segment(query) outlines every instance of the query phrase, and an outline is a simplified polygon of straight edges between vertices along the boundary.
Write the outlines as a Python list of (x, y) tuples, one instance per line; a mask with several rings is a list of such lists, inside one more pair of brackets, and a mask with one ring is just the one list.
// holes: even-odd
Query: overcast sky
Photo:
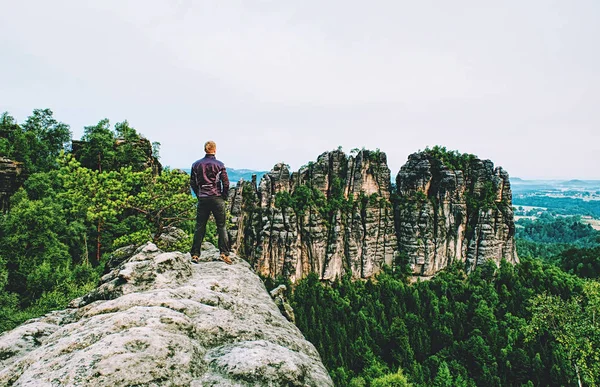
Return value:
[(93, 125), (106, 116), (113, 124), (125, 119), (148, 139), (161, 142), (161, 161), (172, 167), (187, 167), (203, 155), (203, 143), (211, 138), (218, 143), (218, 156), (228, 167), (267, 170), (282, 160), (294, 169), (341, 145), (348, 153), (353, 147), (385, 150), (393, 176), (411, 153), (437, 144), (486, 158), (505, 168), (511, 176), (526, 178), (567, 178), (600, 179), (600, 1), (558, 0), (474, 1), (312, 1), (142, 0), (54, 1), (0, 0), (0, 111), (8, 111), (21, 122), (36, 108), (52, 108), (57, 119), (70, 125), (75, 139), (81, 138), (84, 126)]

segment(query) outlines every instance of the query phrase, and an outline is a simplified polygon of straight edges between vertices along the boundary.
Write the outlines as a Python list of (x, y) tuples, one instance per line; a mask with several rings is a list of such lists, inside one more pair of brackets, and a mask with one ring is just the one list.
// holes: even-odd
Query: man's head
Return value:
[(205, 152), (207, 154), (212, 154), (212, 155), (216, 154), (216, 143), (213, 141), (207, 141), (204, 146)]

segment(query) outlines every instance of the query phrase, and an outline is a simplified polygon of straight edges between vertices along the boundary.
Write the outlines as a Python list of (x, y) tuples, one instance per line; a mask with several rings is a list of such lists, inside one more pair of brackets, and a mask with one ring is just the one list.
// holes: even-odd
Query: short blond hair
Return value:
[(213, 141), (207, 141), (204, 146), (205, 153), (210, 154), (215, 154), (216, 152), (216, 143)]

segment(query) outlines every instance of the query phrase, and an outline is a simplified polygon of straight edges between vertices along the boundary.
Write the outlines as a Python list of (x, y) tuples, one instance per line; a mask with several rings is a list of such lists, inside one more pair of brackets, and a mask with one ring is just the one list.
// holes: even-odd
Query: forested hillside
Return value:
[(430, 281), (407, 284), (401, 277), (389, 272), (381, 274), (375, 279), (365, 282), (342, 279), (329, 286), (319, 283), (313, 274), (300, 282), (291, 296), (299, 327), (318, 348), (337, 385), (376, 385), (377, 380), (394, 376), (400, 370), (413, 384), (421, 386), (468, 386), (575, 385), (579, 376), (585, 385), (596, 385), (600, 372), (597, 357), (600, 353), (600, 327), (595, 315), (600, 304), (600, 289), (597, 282), (587, 281), (534, 259), (525, 259), (516, 266), (504, 263), (498, 268), (490, 265), (467, 276), (461, 269), (453, 268), (441, 273)]
[[(84, 293), (96, 285), (109, 253), (122, 246), (156, 240), (165, 227), (177, 226), (191, 233), (195, 201), (190, 195), (188, 174), (161, 168), (157, 158), (158, 144), (152, 144), (126, 122), (117, 123), (112, 128), (106, 119), (85, 128), (83, 138), (72, 148), (70, 126), (56, 120), (50, 110), (37, 110), (21, 124), (5, 112), (0, 119), (0, 155), (20, 163), (28, 176), (23, 185), (11, 198), (8, 210), (0, 216), (0, 331), (12, 328), (26, 319), (40, 315), (50, 310), (65, 307), (70, 300)], [(173, 247), (187, 252), (189, 239), (183, 245)], [(214, 237), (214, 230), (208, 237)]]

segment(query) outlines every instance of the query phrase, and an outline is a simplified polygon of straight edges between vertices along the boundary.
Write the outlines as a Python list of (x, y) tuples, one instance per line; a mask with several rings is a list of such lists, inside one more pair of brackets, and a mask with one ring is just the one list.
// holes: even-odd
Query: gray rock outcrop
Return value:
[(287, 287), (283, 284), (270, 291), (271, 296), (283, 315), (287, 318), (290, 322), (295, 323), (295, 315), (293, 309), (287, 300), (285, 294)]
[(512, 207), (512, 195), (508, 174), (501, 168), (494, 168), (492, 161), (479, 159), (471, 155), (461, 155), (446, 151), (439, 153), (431, 150), (410, 155), (408, 161), (401, 169), (396, 178), (397, 190), (396, 215), (399, 249), (412, 268), (413, 274), (419, 276), (431, 276), (454, 262), (463, 262), (467, 272), (490, 260), (498, 264), (503, 258), (512, 263), (518, 262), (514, 241), (515, 228)]
[(229, 231), (233, 247), (253, 265), (256, 271), (265, 276), (283, 276), (295, 281), (312, 272), (317, 273), (323, 279), (332, 280), (349, 272), (353, 278), (367, 278), (380, 271), (384, 264), (393, 265), (397, 247), (390, 193), (391, 179), (385, 153), (362, 150), (350, 157), (341, 151), (326, 152), (319, 156), (317, 161), (301, 168), (298, 172), (290, 173), (288, 165), (279, 163), (259, 181), (241, 182), (230, 193), (230, 209), (233, 225)]
[(515, 228), (512, 207), (512, 196), (508, 174), (490, 161), (436, 147), (410, 156), (396, 177), (396, 189), (393, 193), (385, 153), (362, 150), (349, 157), (341, 151), (324, 152), (316, 161), (291, 174), (286, 164), (278, 164), (257, 183), (255, 179), (251, 182), (241, 182), (231, 191), (229, 200), (233, 226), (229, 229), (233, 247), (252, 264), (256, 271), (266, 276), (283, 276), (294, 282), (312, 272), (317, 273), (321, 279), (332, 280), (349, 272), (353, 278), (368, 278), (379, 272), (384, 265), (394, 266), (408, 264), (414, 276), (429, 277), (455, 262), (462, 262), (467, 272), (489, 260), (498, 264), (503, 258), (512, 263), (518, 262), (514, 241)]
[(282, 316), (258, 277), (250, 269), (249, 265), (235, 256), (233, 266), (218, 261), (218, 250), (211, 246), (203, 252), (199, 265), (190, 264), (189, 254), (160, 251), (155, 245), (148, 243), (135, 251), (129, 258), (116, 260), (115, 265), (102, 279), (99, 287), (87, 295), (72, 302), (70, 309), (55, 312), (30, 321), (0, 336), (0, 386), (277, 386), (333, 386), (332, 382), (314, 346), (303, 338), (299, 330)]
[(18, 190), (26, 179), (26, 175), (22, 163), (0, 156), (0, 212), (4, 212), (8, 210), (10, 197)]

